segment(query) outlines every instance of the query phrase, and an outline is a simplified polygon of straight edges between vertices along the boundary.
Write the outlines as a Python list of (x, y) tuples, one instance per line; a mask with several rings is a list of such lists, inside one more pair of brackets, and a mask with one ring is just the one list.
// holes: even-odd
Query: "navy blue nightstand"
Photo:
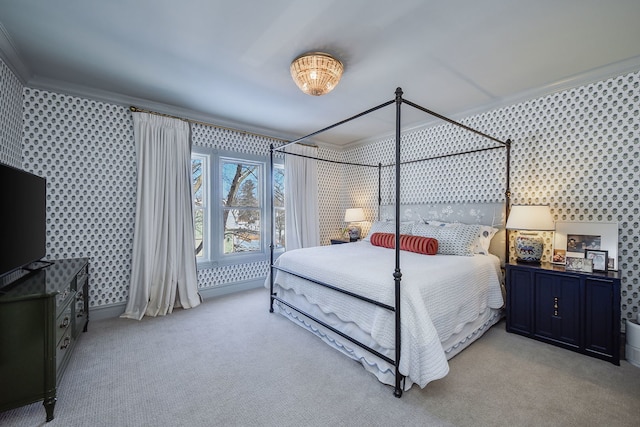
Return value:
[(507, 290), (506, 313), (506, 331), (518, 334), (604, 360), (619, 366), (620, 352), (620, 273), (616, 271), (605, 273), (589, 273), (565, 270), (564, 266), (543, 263), (539, 265), (508, 263), (506, 267), (506, 286)]

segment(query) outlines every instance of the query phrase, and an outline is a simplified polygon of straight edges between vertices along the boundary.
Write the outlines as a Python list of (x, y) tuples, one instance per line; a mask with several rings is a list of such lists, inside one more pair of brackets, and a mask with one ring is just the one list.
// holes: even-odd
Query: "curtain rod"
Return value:
[(251, 132), (223, 126), (217, 125), (210, 123), (180, 117), (167, 114), (139, 108), (134, 106), (130, 106), (129, 109), (132, 112), (137, 112), (146, 113), (159, 116), (176, 119), (190, 123), (197, 124), (205, 126), (212, 127), (219, 129), (231, 131), (246, 135), (252, 135), (258, 137), (285, 142), (288, 140), (283, 139)]

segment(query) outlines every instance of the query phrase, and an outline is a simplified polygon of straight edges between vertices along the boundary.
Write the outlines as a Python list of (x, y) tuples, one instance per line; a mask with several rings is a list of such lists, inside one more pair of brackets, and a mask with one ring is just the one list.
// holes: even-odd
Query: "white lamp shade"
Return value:
[(551, 215), (549, 206), (545, 205), (514, 205), (511, 208), (506, 225), (506, 229), (519, 230), (544, 231), (550, 231), (555, 230), (555, 224)]
[(348, 208), (350, 209), (346, 209), (344, 220), (346, 222), (357, 222), (364, 221), (365, 217), (364, 212), (362, 208)]

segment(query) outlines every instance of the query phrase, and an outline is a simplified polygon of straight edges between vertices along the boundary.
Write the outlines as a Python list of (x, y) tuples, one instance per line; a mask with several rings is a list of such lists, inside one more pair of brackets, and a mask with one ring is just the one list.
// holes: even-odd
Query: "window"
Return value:
[[(269, 202), (266, 189), (268, 162), (263, 158), (256, 156), (222, 153), (209, 149), (194, 147), (192, 155), (192, 183), (196, 257), (201, 268), (263, 260), (268, 253), (268, 234), (270, 226)], [(274, 246), (281, 251), (284, 247), (284, 170), (281, 164), (274, 167)]]
[(262, 195), (264, 163), (222, 157), (220, 161), (220, 173), (221, 191), (220, 208), (222, 212), (222, 224), (224, 240), (222, 253), (228, 254), (263, 251), (261, 227)]
[(191, 168), (192, 172), (192, 197), (194, 221), (194, 228), (196, 255), (197, 260), (200, 261), (208, 258), (208, 251), (206, 250), (208, 242), (207, 238), (208, 232), (207, 216), (208, 208), (208, 180), (205, 179), (208, 169), (208, 157), (200, 154), (192, 154)]
[(285, 196), (284, 177), (284, 167), (281, 163), (274, 165), (274, 180), (273, 184), (274, 206), (274, 235), (273, 240), (275, 249), (285, 249), (285, 209), (284, 200)]

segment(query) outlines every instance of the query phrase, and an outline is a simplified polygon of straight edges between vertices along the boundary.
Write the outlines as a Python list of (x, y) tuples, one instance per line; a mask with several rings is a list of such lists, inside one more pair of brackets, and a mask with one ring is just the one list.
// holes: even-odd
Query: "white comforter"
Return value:
[[(431, 256), (401, 251), (400, 264), (402, 276), (401, 285), (401, 334), (402, 350), (399, 371), (422, 388), (430, 381), (444, 377), (448, 372), (448, 364), (441, 343), (475, 319), (488, 308), (502, 308), (503, 301), (500, 283), (499, 260), (495, 256), (477, 255), (471, 257), (439, 255)], [(393, 274), (395, 267), (394, 250), (375, 246), (366, 241), (340, 245), (324, 246), (288, 251), (278, 258), (276, 265), (392, 306), (395, 298)], [(277, 271), (275, 278), (277, 285), (305, 296), (310, 303), (315, 304), (325, 313), (333, 313), (343, 321), (354, 323), (373, 338), (392, 358), (395, 341), (394, 313), (387, 310), (317, 285), (310, 284), (291, 275)]]

